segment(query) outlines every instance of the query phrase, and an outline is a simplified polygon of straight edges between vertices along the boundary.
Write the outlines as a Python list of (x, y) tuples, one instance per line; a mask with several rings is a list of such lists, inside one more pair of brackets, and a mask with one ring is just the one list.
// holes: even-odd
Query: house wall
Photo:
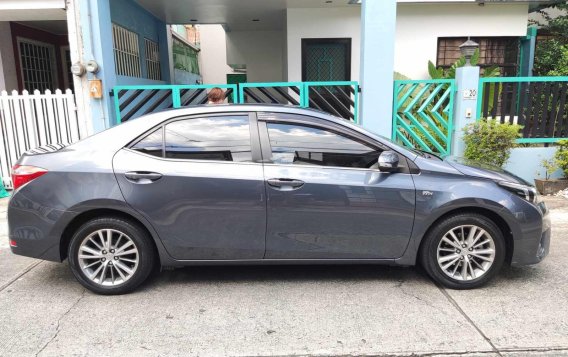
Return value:
[[(533, 184), (534, 178), (545, 178), (546, 172), (541, 163), (544, 160), (552, 159), (557, 149), (556, 147), (519, 147), (512, 149), (510, 157), (504, 168), (514, 174)], [(558, 170), (551, 174), (551, 178), (562, 178), (563, 174), (561, 170)]]
[(233, 73), (232, 68), (227, 65), (227, 51), (225, 31), (221, 25), (199, 25), (200, 39), (201, 37), (199, 58), (200, 70), (204, 84), (226, 84), (226, 73)]
[(18, 84), (14, 53), (13, 49), (10, 22), (0, 22), (0, 91), (5, 90), (10, 92), (13, 90), (18, 90)]
[(397, 8), (396, 40), (395, 53), (395, 71), (414, 79), (428, 78), (427, 69), (428, 59), (436, 64), (438, 37), (467, 36), (526, 36), (528, 21), (528, 3), (510, 4), (490, 4), (486, 3), (484, 7), (476, 4), (399, 4)]
[[(428, 79), (427, 66), (428, 59), (436, 63), (438, 37), (479, 36), (525, 36), (528, 22), (528, 3), (488, 4), (483, 5), (462, 3), (458, 4), (414, 4), (399, 3), (397, 7), (395, 58), (395, 71), (414, 79)], [(287, 69), (289, 81), (301, 81), (301, 38), (352, 38), (351, 80), (359, 80), (360, 54), (360, 7), (344, 7), (340, 8), (311, 9), (295, 8), (287, 9)]]
[[(142, 77), (117, 76), (116, 84), (126, 85), (143, 84), (161, 84), (170, 80), (170, 72), (168, 51), (167, 29), (166, 24), (147, 11), (132, 0), (109, 0), (111, 21), (112, 22), (138, 34), (141, 61)], [(147, 73), (146, 68), (144, 48), (144, 38), (158, 42), (160, 51), (162, 80), (158, 81), (145, 78)], [(105, 43), (112, 53), (112, 35)]]
[(280, 82), (283, 80), (282, 49), (282, 31), (232, 31), (227, 33), (226, 37), (227, 41), (227, 63), (232, 64), (245, 64), (247, 71), (247, 82)]
[(53, 46), (54, 48), (55, 61), (57, 73), (57, 80), (56, 87), (64, 90), (64, 81), (63, 72), (66, 71), (62, 57), (61, 51), (61, 47), (68, 46), (69, 44), (67, 35), (57, 35), (44, 31), (19, 24), (20, 23), (10, 22), (11, 37), (11, 41), (13, 48), (15, 71), (16, 71), (17, 86), (19, 91), (23, 91), (23, 80), (21, 72), (21, 67), (18, 43), (18, 38), (23, 38), (44, 43)]
[(352, 38), (351, 80), (359, 80), (360, 56), (360, 38), (361, 32), (360, 9), (359, 5), (354, 7), (334, 8), (314, 8), (310, 9), (302, 8), (293, 8), (287, 10), (287, 51), (288, 81), (301, 81), (302, 77), (301, 68), (301, 40), (304, 38)]

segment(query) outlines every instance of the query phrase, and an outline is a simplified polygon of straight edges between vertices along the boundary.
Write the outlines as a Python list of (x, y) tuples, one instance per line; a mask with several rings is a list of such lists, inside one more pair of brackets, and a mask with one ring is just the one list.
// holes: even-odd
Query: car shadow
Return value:
[(428, 279), (420, 270), (410, 267), (404, 267), (372, 265), (251, 265), (241, 265), (237, 266), (193, 266), (164, 271), (154, 274), (145, 286), (149, 288), (157, 284), (180, 283), (193, 283), (197, 284), (208, 283), (263, 282), (301, 282), (324, 281), (345, 281), (358, 282), (376, 280), (395, 283), (410, 280), (424, 280)]
[[(150, 290), (159, 286), (163, 287), (172, 284), (219, 284), (240, 282), (245, 283), (280, 282), (284, 283), (291, 282), (358, 282), (373, 281), (394, 284), (413, 282), (420, 283), (434, 284), (423, 269), (419, 266), (413, 267), (374, 265), (365, 264), (361, 265), (233, 265), (211, 266), (188, 266), (171, 270), (155, 271), (150, 277), (138, 290)], [(487, 286), (498, 287), (500, 282), (513, 282), (523, 283), (540, 278), (543, 273), (536, 266), (520, 267), (504, 266), (498, 276)], [(67, 261), (62, 264), (46, 262), (38, 266), (43, 268), (44, 279), (48, 282), (61, 284), (66, 283), (74, 283), (75, 279), (70, 270)]]

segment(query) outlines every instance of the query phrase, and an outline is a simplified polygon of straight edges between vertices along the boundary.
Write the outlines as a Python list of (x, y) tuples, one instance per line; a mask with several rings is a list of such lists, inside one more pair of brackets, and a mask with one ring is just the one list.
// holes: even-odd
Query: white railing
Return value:
[(62, 91), (58, 89), (53, 94), (49, 89), (43, 94), (37, 90), (30, 94), (24, 90), (20, 95), (16, 90), (9, 94), (5, 91), (0, 92), (0, 176), (6, 189), (12, 187), (10, 175), (11, 167), (25, 151), (43, 145), (59, 143), (71, 143), (87, 136), (87, 127), (85, 122), (77, 118), (75, 99), (71, 90)]

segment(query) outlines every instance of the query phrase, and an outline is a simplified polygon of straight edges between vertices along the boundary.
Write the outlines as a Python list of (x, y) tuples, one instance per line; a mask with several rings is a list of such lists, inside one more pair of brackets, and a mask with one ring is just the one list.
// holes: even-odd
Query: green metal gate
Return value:
[(451, 139), (453, 127), (453, 111), (455, 91), (455, 79), (439, 79), (437, 80), (398, 80), (394, 82), (393, 127), (392, 140), (407, 146), (439, 154), (443, 156), (451, 154)]

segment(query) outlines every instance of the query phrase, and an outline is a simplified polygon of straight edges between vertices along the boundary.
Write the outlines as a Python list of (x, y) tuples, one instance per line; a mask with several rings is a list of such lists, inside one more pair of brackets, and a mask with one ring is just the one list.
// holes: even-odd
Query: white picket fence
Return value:
[(64, 92), (58, 89), (53, 94), (49, 89), (42, 94), (37, 90), (30, 94), (24, 90), (20, 95), (16, 90), (9, 94), (5, 91), (0, 92), (0, 176), (5, 187), (12, 188), (10, 172), (13, 165), (25, 151), (43, 145), (61, 143), (71, 143), (87, 136), (87, 128), (84, 121), (78, 119), (77, 115), (74, 95), (69, 89)]

